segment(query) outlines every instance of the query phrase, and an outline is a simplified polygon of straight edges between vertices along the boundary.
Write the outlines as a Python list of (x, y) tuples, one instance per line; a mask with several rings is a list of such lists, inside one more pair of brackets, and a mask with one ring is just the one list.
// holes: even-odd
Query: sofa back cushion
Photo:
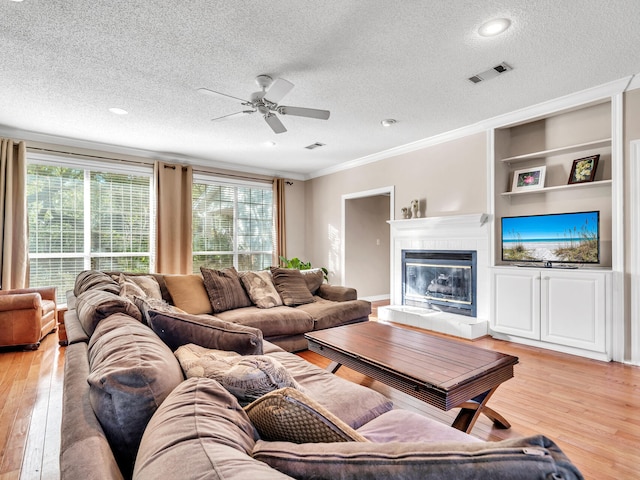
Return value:
[(106, 318), (97, 326), (89, 344), (89, 357), (90, 373), (87, 379), (90, 386), (89, 398), (93, 409), (108, 439), (120, 468), (125, 476), (131, 473), (140, 441), (146, 425), (157, 408), (174, 388), (182, 382), (184, 378), (179, 364), (172, 352), (150, 329), (136, 320), (124, 314), (119, 313)]
[(120, 293), (120, 288), (117, 281), (112, 278), (111, 276), (104, 272), (95, 270), (86, 270), (79, 273), (76, 277), (74, 287), (74, 295), (77, 297), (82, 293), (91, 289), (108, 291), (117, 295)]
[(123, 313), (130, 316), (141, 322), (142, 318), (141, 312), (132, 301), (125, 297), (120, 296), (111, 292), (98, 289), (90, 289), (79, 294), (76, 301), (76, 311), (81, 324), (88, 336), (92, 336), (97, 325), (104, 319), (116, 313)]
[(271, 271), (275, 287), (282, 299), (284, 305), (289, 306), (293, 306), (312, 303), (314, 299), (300, 270), (275, 267), (271, 267)]
[(255, 431), (249, 419), (234, 397), (215, 381), (207, 378), (192, 378), (183, 382), (168, 396), (150, 421), (142, 439), (136, 462), (133, 478), (137, 480), (192, 478), (236, 480), (255, 479), (271, 479), (275, 480), (291, 478), (250, 457), (255, 441)]
[(252, 305), (251, 301), (241, 283), (237, 272), (234, 267), (230, 267), (220, 270), (214, 270), (201, 267), (205, 287), (214, 313), (218, 313), (238, 308), (247, 307)]
[(299, 480), (336, 479), (344, 480), (401, 478), (408, 480), (438, 480), (445, 479), (468, 480), (482, 479), (503, 480), (526, 479), (549, 479), (578, 480), (583, 478), (578, 470), (552, 441), (542, 436), (536, 436), (493, 442), (377, 443), (363, 443), (359, 442), (335, 443), (330, 446), (310, 443), (298, 445), (286, 442), (272, 442), (258, 441), (253, 452), (253, 457), (262, 461), (276, 469)]
[(242, 355), (258, 355), (263, 353), (263, 334), (259, 329), (224, 321), (209, 315), (194, 315), (163, 312), (150, 310), (146, 313), (149, 325), (153, 330), (169, 347), (173, 351), (183, 345), (192, 343), (207, 348), (237, 352)]
[(187, 313), (196, 315), (203, 314), (212, 314), (213, 310), (201, 275), (192, 274), (186, 275), (167, 275), (163, 278), (170, 294), (174, 305)]

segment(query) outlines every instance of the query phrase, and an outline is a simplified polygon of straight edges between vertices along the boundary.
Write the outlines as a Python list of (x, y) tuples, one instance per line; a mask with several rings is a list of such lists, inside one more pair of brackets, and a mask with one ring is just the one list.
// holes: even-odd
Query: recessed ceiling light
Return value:
[(263, 142), (263, 145), (267, 147), (275, 147), (277, 145), (276, 142), (272, 141), (265, 141), (267, 142)]
[(500, 34), (507, 30), (511, 24), (510, 20), (506, 18), (497, 18), (489, 21), (483, 24), (478, 30), (479, 35), (486, 37), (495, 36)]
[(128, 113), (129, 112), (125, 110), (120, 108), (109, 108), (109, 111), (114, 114), (119, 115), (127, 115)]
[(381, 121), (381, 125), (384, 127), (389, 127), (397, 123), (397, 120), (393, 119), (385, 119)]

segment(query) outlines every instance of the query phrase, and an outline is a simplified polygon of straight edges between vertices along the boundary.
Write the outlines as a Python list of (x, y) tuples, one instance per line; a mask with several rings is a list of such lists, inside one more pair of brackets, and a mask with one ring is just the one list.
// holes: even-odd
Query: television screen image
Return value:
[(503, 217), (501, 222), (502, 230), (502, 261), (527, 262), (591, 263), (599, 263), (599, 211), (565, 213), (510, 217)]

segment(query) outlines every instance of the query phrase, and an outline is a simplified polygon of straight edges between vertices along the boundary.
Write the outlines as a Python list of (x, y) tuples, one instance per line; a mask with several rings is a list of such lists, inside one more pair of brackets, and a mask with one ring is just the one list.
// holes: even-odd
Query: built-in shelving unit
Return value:
[(514, 163), (539, 158), (543, 158), (551, 156), (567, 154), (610, 146), (611, 146), (611, 138), (605, 138), (607, 139), (598, 140), (546, 150), (529, 153), (501, 159), (500, 161), (504, 163)]
[(612, 180), (603, 180), (585, 183), (562, 185), (547, 187), (541, 189), (529, 191), (503, 192), (499, 195), (503, 196), (524, 195), (529, 195), (540, 194), (548, 192), (554, 192), (564, 190), (581, 189), (585, 189), (604, 186), (611, 186)]

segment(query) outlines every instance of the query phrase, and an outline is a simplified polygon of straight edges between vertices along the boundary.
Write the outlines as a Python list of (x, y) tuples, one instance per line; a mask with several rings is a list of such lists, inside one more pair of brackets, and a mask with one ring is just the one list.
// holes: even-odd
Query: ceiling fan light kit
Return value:
[(252, 93), (249, 101), (231, 95), (204, 88), (199, 88), (198, 92), (209, 95), (226, 97), (240, 101), (243, 106), (250, 107), (250, 110), (244, 110), (211, 119), (217, 121), (240, 115), (244, 115), (259, 112), (274, 133), (278, 134), (286, 132), (286, 128), (277, 115), (288, 115), (327, 120), (331, 113), (327, 110), (279, 105), (280, 101), (294, 88), (294, 84), (282, 78), (278, 78), (274, 81), (271, 76), (263, 74), (257, 76), (255, 81), (262, 91)]

